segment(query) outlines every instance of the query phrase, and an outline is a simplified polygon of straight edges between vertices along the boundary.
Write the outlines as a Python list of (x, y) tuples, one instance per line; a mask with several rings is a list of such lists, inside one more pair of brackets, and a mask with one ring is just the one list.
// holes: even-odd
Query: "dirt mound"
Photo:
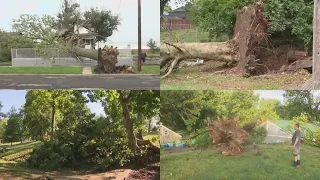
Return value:
[(153, 166), (145, 168), (139, 170), (133, 171), (130, 174), (125, 180), (160, 180), (160, 166)]

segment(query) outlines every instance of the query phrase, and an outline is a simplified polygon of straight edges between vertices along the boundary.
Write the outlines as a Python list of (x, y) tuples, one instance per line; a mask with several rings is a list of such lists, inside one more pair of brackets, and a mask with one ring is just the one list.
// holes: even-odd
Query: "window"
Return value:
[(91, 39), (85, 39), (85, 43), (87, 44), (91, 44)]
[(163, 135), (168, 136), (168, 132), (169, 131), (165, 130), (165, 134)]

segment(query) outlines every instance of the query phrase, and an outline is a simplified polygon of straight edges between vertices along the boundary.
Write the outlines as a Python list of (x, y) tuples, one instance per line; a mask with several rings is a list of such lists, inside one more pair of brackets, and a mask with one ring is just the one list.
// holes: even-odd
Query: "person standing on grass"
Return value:
[(295, 127), (295, 131), (293, 135), (292, 140), (293, 150), (294, 162), (293, 166), (295, 167), (299, 167), (300, 165), (300, 154), (301, 138), (301, 133), (299, 128), (299, 124), (295, 124), (294, 129)]

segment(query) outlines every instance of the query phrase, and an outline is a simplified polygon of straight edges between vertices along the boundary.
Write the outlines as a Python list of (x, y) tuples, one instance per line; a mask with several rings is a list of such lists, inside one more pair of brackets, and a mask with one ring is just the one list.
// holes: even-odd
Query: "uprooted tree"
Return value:
[(247, 132), (238, 125), (238, 121), (234, 120), (220, 120), (212, 123), (209, 123), (208, 126), (209, 135), (212, 139), (213, 143), (214, 143), (221, 148), (222, 154), (226, 156), (233, 155), (241, 155), (243, 151), (242, 145), (248, 140), (250, 136), (248, 132)]
[[(253, 5), (249, 5), (254, 1), (246, 0), (242, 0), (230, 2), (202, 0), (191, 3), (190, 17), (193, 21), (193, 25), (209, 33), (212, 38), (223, 35), (227, 35), (233, 38), (226, 42), (194, 43), (172, 43), (164, 41), (161, 47), (162, 58), (161, 63), (161, 68), (166, 68), (166, 74), (161, 77), (164, 78), (170, 74), (174, 69), (178, 68), (181, 61), (200, 58), (206, 61), (218, 61), (227, 63), (227, 67), (233, 67), (231, 70), (223, 71), (227, 73), (234, 73), (249, 76), (259, 75), (264, 74), (270, 71), (278, 71), (282, 66), (287, 65), (286, 54), (288, 50), (292, 48), (303, 49), (301, 48), (310, 49), (312, 38), (312, 22), (312, 1), (295, 1), (295, 3), (281, 2), (274, 0), (264, 2), (263, 0)], [(209, 18), (202, 18), (209, 12), (214, 14)], [(234, 9), (239, 9), (235, 15)], [(298, 47), (291, 47), (296, 45)]]
[[(119, 25), (119, 20), (118, 16), (113, 16), (110, 11), (100, 11), (96, 9), (92, 9), (84, 13), (83, 18), (78, 10), (79, 6), (80, 5), (67, 3), (69, 0), (64, 0), (64, 3), (62, 7), (62, 11), (58, 14), (58, 17), (53, 17), (49, 15), (45, 15), (41, 17), (34, 15), (25, 14), (21, 15), (19, 19), (13, 20), (13, 29), (18, 32), (22, 33), (23, 35), (32, 39), (37, 43), (37, 48), (43, 58), (52, 58), (52, 53), (47, 49), (57, 48), (62, 52), (66, 52), (75, 56), (78, 58), (81, 57), (93, 59), (98, 61), (98, 67), (96, 68), (96, 72), (101, 73), (111, 73), (127, 71), (132, 72), (132, 68), (122, 67), (116, 67), (117, 59), (119, 53), (116, 47), (105, 47), (99, 54), (99, 50), (95, 49), (86, 49), (83, 47), (87, 44), (79, 32), (82, 27), (88, 29), (90, 35), (96, 37), (97, 41), (106, 41), (108, 37), (112, 35), (113, 31), (117, 30), (117, 26)], [(104, 22), (99, 24), (95, 22)], [(97, 42), (93, 42), (94, 45)]]
[(257, 5), (245, 7), (238, 11), (234, 34), (234, 38), (226, 42), (217, 42), (203, 43), (200, 45), (197, 43), (175, 44), (164, 42), (167, 45), (161, 47), (161, 51), (163, 54), (160, 64), (161, 68), (168, 65), (167, 73), (161, 78), (163, 78), (170, 74), (175, 67), (183, 60), (202, 58), (206, 61), (220, 61), (228, 63), (237, 63), (235, 70), (242, 74), (247, 73), (251, 75), (257, 75), (265, 73), (268, 69), (266, 67), (259, 63), (256, 57), (259, 55), (259, 49), (257, 49), (263, 40), (267, 40), (268, 37), (267, 32), (267, 20), (264, 19), (262, 12), (261, 3), (255, 4)]

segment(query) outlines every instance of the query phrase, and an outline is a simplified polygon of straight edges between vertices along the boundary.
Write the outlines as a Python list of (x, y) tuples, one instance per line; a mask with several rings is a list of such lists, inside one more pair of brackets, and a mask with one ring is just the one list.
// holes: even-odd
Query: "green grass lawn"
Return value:
[(82, 74), (83, 68), (84, 67), (67, 67), (59, 66), (56, 66), (52, 67), (0, 67), (0, 74)]
[(256, 76), (248, 78), (236, 75), (228, 74), (213, 74), (217, 71), (210, 64), (202, 66), (190, 67), (183, 68), (176, 72), (172, 72), (169, 76), (162, 80), (161, 81), (161, 90), (204, 90), (208, 89), (212, 90), (216, 90), (233, 89), (233, 90), (242, 89), (254, 90), (259, 89), (269, 90), (280, 89), (286, 89), (294, 87), (299, 85), (306, 81), (309, 77), (309, 75), (303, 74), (270, 74), (262, 76)]
[(161, 32), (161, 40), (171, 42), (206, 42), (210, 41), (209, 34), (209, 33), (198, 31), (194, 29), (188, 29), (184, 30), (175, 30), (171, 31)]
[(135, 72), (142, 74), (158, 74), (156, 75), (160, 74), (160, 66), (158, 65), (143, 65), (141, 68), (142, 72), (141, 70), (141, 73), (138, 70), (138, 69), (137, 65), (134, 65), (133, 67), (135, 71)]
[(206, 180), (217, 179), (233, 179), (237, 180), (246, 179), (253, 180), (294, 179), (319, 179), (320, 175), (320, 163), (319, 159), (320, 155), (320, 148), (312, 147), (305, 144), (302, 145), (301, 154), (301, 166), (297, 168), (292, 167), (293, 162), (292, 150), (290, 144), (279, 144), (275, 145), (272, 144), (268, 145), (258, 145), (262, 150), (262, 155), (256, 155), (255, 150), (249, 151), (241, 156), (232, 156), (226, 157), (216, 150), (208, 149), (201, 152), (200, 150), (195, 150), (169, 154), (162, 153), (160, 158), (161, 166), (161, 179), (171, 180), (187, 180), (202, 179)]

